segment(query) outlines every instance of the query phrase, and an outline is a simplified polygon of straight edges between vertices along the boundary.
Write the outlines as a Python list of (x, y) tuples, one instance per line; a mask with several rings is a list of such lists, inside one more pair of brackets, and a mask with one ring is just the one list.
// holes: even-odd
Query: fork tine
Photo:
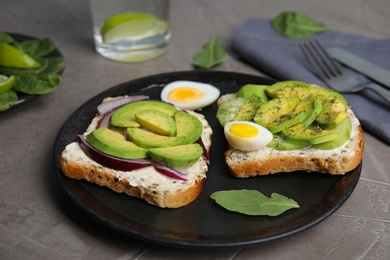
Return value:
[(300, 45), (305, 55), (314, 69), (316, 73), (321, 79), (325, 80), (329, 80), (342, 74), (343, 72), (340, 64), (333, 60), (330, 56), (318, 41), (315, 38), (314, 40), (306, 42)]

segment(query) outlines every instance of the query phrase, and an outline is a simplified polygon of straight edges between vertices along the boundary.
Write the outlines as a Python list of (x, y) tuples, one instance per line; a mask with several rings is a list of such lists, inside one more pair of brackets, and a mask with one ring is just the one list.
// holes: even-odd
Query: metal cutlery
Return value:
[(300, 46), (313, 68), (315, 74), (332, 88), (336, 91), (343, 93), (354, 93), (366, 89), (370, 89), (374, 91), (384, 99), (390, 103), (390, 91), (384, 88), (377, 84), (373, 83), (362, 83), (358, 81), (350, 75), (345, 72), (339, 63), (332, 58), (321, 45), (317, 40), (309, 40), (309, 41), (301, 43)]

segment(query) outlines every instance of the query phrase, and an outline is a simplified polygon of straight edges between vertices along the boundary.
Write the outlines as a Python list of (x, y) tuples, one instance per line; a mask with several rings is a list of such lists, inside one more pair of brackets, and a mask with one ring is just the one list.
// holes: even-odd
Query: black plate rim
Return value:
[[(76, 195), (75, 191), (81, 187), (80, 181), (72, 180), (64, 176), (59, 167), (59, 155), (63, 148), (58, 144), (61, 137), (61, 133), (66, 125), (78, 114), (87, 110), (91, 106), (96, 106), (102, 99), (110, 94), (127, 87), (129, 85), (134, 85), (138, 82), (153, 82), (153, 78), (168, 78), (172, 79), (179, 78), (184, 78), (191, 80), (194, 78), (201, 79), (205, 79), (214, 75), (225, 76), (229, 79), (243, 78), (247, 81), (255, 83), (258, 82), (268, 82), (262, 84), (270, 84), (274, 82), (273, 80), (253, 75), (233, 72), (215, 71), (206, 71), (185, 71), (171, 72), (148, 76), (128, 81), (115, 86), (100, 93), (90, 99), (73, 112), (65, 122), (61, 128), (56, 138), (54, 149), (54, 168), (62, 188), (68, 196), (81, 210), (94, 219), (108, 227), (113, 229), (122, 234), (148, 242), (160, 245), (194, 249), (221, 249), (234, 248), (257, 245), (270, 242), (299, 233), (321, 222), (334, 213), (350, 196), (357, 184), (362, 168), (362, 163), (352, 171), (339, 178), (345, 178), (354, 175), (348, 181), (348, 190), (346, 190), (336, 204), (324, 214), (312, 220), (304, 225), (298, 225), (286, 232), (261, 238), (239, 239), (227, 239), (219, 238), (213, 239), (183, 240), (170, 237), (164, 235), (148, 234), (138, 230), (124, 229), (121, 223), (117, 223), (106, 216), (102, 216), (100, 210), (93, 209), (83, 204)], [(124, 217), (115, 212), (110, 212), (111, 216), (120, 219)], [(99, 205), (104, 208), (110, 210), (106, 205)], [(129, 221), (123, 218), (122, 221)], [(91, 120), (95, 115), (91, 115)]]

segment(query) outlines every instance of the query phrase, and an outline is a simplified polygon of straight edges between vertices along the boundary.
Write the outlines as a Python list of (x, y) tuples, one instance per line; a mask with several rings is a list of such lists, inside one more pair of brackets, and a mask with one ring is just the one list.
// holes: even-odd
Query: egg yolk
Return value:
[(205, 93), (197, 89), (189, 87), (179, 87), (181, 88), (176, 88), (169, 92), (168, 97), (168, 99), (174, 102), (181, 103), (186, 103), (195, 101), (201, 99), (205, 96)]
[(229, 129), (231, 133), (232, 133), (240, 137), (247, 138), (252, 138), (258, 135), (259, 133), (258, 129), (256, 127), (246, 124), (232, 124)]

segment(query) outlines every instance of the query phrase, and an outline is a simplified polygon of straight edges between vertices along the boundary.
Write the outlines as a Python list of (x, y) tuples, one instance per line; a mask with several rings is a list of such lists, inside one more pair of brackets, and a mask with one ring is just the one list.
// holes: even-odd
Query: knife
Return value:
[(334, 58), (343, 64), (357, 71), (375, 81), (389, 88), (390, 88), (390, 71), (376, 65), (371, 62), (364, 59), (358, 56), (343, 49), (335, 47), (327, 48), (328, 53)]

